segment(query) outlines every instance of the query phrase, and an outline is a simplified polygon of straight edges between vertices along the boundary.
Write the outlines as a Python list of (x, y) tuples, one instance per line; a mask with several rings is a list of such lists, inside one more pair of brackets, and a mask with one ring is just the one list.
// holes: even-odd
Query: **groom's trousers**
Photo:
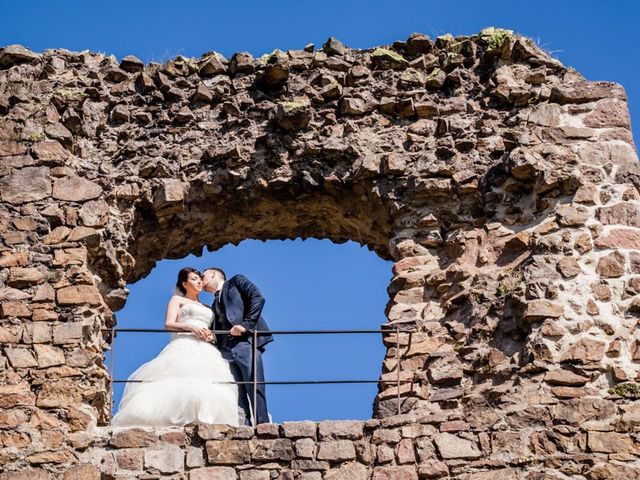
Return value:
[[(245, 382), (253, 382), (253, 355), (251, 342), (244, 340), (233, 341), (236, 339), (229, 338), (227, 345), (221, 348), (221, 352), (224, 358), (232, 363), (236, 370), (234, 374), (237, 380)], [(239, 404), (245, 413), (246, 424), (250, 425), (251, 414), (250, 407), (256, 414), (256, 423), (270, 423), (266, 401), (265, 384), (257, 384), (256, 401), (256, 405), (253, 405), (253, 384), (247, 383), (238, 385)], [(256, 382), (264, 382), (264, 372), (262, 358), (262, 353), (260, 349), (256, 349), (256, 374), (255, 378)]]

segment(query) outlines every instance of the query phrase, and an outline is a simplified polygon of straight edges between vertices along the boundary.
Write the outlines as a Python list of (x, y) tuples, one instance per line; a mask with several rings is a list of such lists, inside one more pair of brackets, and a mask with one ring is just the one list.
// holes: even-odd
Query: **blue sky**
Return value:
[[(19, 43), (38, 51), (48, 48), (102, 51), (120, 58), (131, 53), (146, 61), (165, 61), (179, 54), (196, 57), (213, 49), (229, 57), (236, 51), (248, 51), (257, 56), (277, 48), (285, 50), (300, 48), (311, 42), (319, 46), (331, 35), (354, 48), (366, 48), (407, 38), (414, 31), (422, 32), (434, 37), (443, 33), (472, 34), (490, 25), (508, 28), (532, 38), (568, 66), (574, 67), (588, 79), (620, 82), (628, 93), (634, 134), (637, 139), (640, 100), (637, 22), (640, 17), (640, 2), (624, 1), (607, 2), (582, 0), (521, 2), (509, 1), (331, 1), (314, 2), (294, 1), (253, 2), (237, 0), (225, 2), (184, 1), (136, 1), (82, 2), (4, 1), (0, 5), (0, 45)], [(391, 264), (353, 243), (335, 245), (326, 240), (246, 242), (195, 258), (161, 262), (149, 277), (132, 286), (130, 300), (118, 316), (120, 327), (143, 326), (153, 328), (161, 325), (164, 307), (177, 271), (181, 266), (220, 264), (231, 273), (244, 273), (255, 281), (266, 294), (265, 315), (273, 328), (377, 328), (383, 321)], [(378, 337), (279, 337), (265, 356), (268, 379), (275, 380), (314, 378), (378, 378), (383, 350)], [(270, 408), (275, 420), (370, 417), (375, 388), (370, 386), (294, 387), (273, 386), (269, 390)], [(145, 360), (152, 358), (167, 340), (163, 334), (149, 339), (130, 333), (119, 337), (116, 356), (116, 377), (123, 378)]]

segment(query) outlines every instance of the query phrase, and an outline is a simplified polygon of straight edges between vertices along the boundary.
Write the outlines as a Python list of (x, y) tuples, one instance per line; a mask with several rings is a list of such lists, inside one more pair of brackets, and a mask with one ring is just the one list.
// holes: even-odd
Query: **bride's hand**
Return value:
[(209, 336), (210, 332), (210, 331), (205, 328), (201, 327), (193, 327), (192, 329), (192, 333), (202, 340), (207, 340)]

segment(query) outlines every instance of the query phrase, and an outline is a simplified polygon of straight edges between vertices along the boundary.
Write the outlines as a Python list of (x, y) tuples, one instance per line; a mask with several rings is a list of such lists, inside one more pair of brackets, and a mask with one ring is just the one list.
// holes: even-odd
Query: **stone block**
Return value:
[(0, 475), (0, 480), (49, 480), (52, 478), (48, 472), (44, 470), (40, 469), (34, 469), (29, 468), (14, 472), (5, 472)]
[(302, 438), (306, 437), (311, 438), (315, 438), (316, 436), (317, 427), (316, 422), (304, 421), (302, 422), (284, 422), (281, 427), (283, 432), (284, 437), (291, 438)]
[(100, 480), (101, 476), (100, 472), (94, 465), (88, 464), (83, 465), (75, 466), (69, 469), (65, 472), (63, 476), (63, 480)]
[(7, 282), (9, 286), (17, 288), (23, 288), (32, 286), (38, 284), (43, 283), (45, 279), (45, 274), (40, 269), (33, 267), (12, 267), (9, 271), (9, 276)]
[(27, 318), (32, 316), (32, 312), (30, 308), (26, 303), (18, 301), (10, 301), (8, 302), (2, 302), (0, 305), (0, 316), (6, 318), (10, 317), (17, 318)]
[(446, 460), (451, 459), (476, 459), (481, 457), (481, 453), (475, 443), (448, 433), (440, 433), (435, 436), (434, 442), (442, 458)]
[(604, 358), (605, 348), (606, 344), (602, 341), (590, 338), (583, 337), (573, 343), (561, 357), (562, 362), (578, 363), (580, 364), (592, 362), (599, 362)]
[(50, 324), (40, 323), (27, 323), (24, 327), (22, 338), (22, 342), (29, 344), (43, 343), (47, 343), (51, 342), (52, 338), (52, 333)]
[(208, 440), (206, 443), (207, 463), (214, 465), (240, 465), (251, 462), (251, 455), (248, 442), (240, 440)]
[(418, 480), (417, 470), (415, 466), (385, 466), (381, 467), (375, 467), (373, 470), (373, 474), (370, 480)]
[(298, 458), (309, 459), (315, 458), (316, 446), (315, 441), (310, 438), (302, 438), (295, 441), (295, 450)]
[(290, 461), (295, 458), (295, 454), (292, 441), (288, 439), (276, 439), (272, 440), (259, 440), (255, 442), (255, 449), (252, 453), (252, 461)]
[(191, 470), (189, 473), (189, 480), (238, 480), (238, 477), (234, 469), (230, 467), (204, 467)]
[(0, 178), (0, 197), (3, 202), (18, 205), (30, 202), (38, 201), (48, 197), (51, 193), (52, 188), (49, 168), (43, 167), (27, 167), (15, 171), (9, 175)]
[(239, 480), (271, 480), (270, 470), (245, 470), (239, 472)]
[(38, 363), (30, 349), (22, 348), (5, 348), (4, 350), (5, 354), (9, 360), (9, 362), (13, 368), (26, 368), (37, 367)]
[(119, 430), (114, 432), (109, 442), (112, 447), (119, 448), (138, 448), (147, 447), (157, 442), (158, 438), (157, 434), (152, 431), (145, 430), (140, 428), (131, 428), (124, 430)]
[(640, 444), (634, 440), (632, 436), (626, 433), (625, 433), (590, 431), (588, 434), (588, 447), (593, 452), (613, 454), (622, 453), (626, 453), (634, 455), (640, 454)]
[(58, 304), (65, 306), (67, 305), (71, 306), (75, 305), (86, 304), (97, 306), (102, 304), (102, 297), (95, 287), (88, 285), (72, 285), (74, 286), (65, 287), (58, 290), (56, 295)]
[(83, 325), (79, 322), (75, 322), (73, 323), (69, 323), (57, 325), (53, 327), (53, 340), (54, 344), (73, 344), (80, 343), (83, 336)]
[(139, 471), (143, 470), (144, 450), (142, 449), (124, 449), (113, 452), (114, 454), (118, 469), (128, 471)]
[(363, 464), (352, 462), (341, 465), (337, 468), (332, 469), (326, 473), (325, 472), (324, 480), (369, 480), (369, 474), (367, 469)]
[(317, 460), (339, 461), (354, 460), (356, 456), (355, 448), (353, 442), (346, 440), (335, 440), (331, 441), (324, 441), (318, 444)]
[(102, 188), (96, 183), (78, 176), (72, 176), (74, 177), (61, 178), (56, 180), (53, 185), (52, 197), (57, 200), (76, 202), (82, 202), (97, 198), (102, 194)]
[(144, 449), (144, 465), (145, 469), (151, 469), (159, 471), (161, 473), (179, 473), (184, 471), (185, 452), (180, 448), (176, 446), (167, 446), (167, 447), (156, 449)]
[(53, 346), (42, 344), (36, 344), (34, 347), (39, 368), (47, 368), (53, 366), (65, 364), (65, 358), (63, 350)]
[(319, 423), (319, 437), (321, 440), (334, 439), (346, 439), (355, 440), (363, 438), (364, 432), (364, 423), (357, 421), (324, 421)]

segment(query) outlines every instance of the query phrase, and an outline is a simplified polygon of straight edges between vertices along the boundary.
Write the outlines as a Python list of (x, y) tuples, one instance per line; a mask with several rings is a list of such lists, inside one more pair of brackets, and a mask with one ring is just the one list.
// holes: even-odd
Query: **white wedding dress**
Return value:
[[(238, 403), (238, 387), (234, 384), (215, 383), (235, 381), (228, 362), (224, 359), (218, 349), (213, 344), (199, 339), (189, 332), (173, 333), (170, 341), (157, 357), (139, 367), (129, 378), (142, 383), (127, 383), (117, 413), (112, 420), (112, 427), (185, 425), (191, 423), (208, 423), (238, 425), (243, 423), (244, 417)], [(187, 303), (180, 308), (177, 321), (181, 323), (210, 328), (212, 317), (212, 310), (201, 303)]]

